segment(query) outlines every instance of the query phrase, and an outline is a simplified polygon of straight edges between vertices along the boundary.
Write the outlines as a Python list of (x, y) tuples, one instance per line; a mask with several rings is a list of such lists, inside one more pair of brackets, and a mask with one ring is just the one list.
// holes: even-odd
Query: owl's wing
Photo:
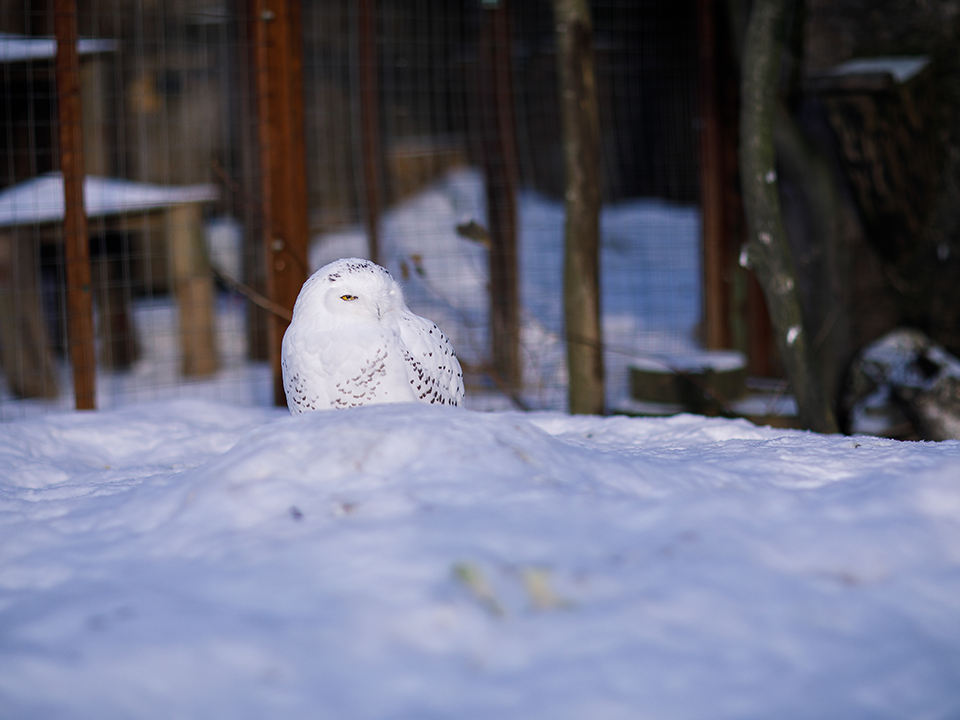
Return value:
[(463, 376), (461, 367), (452, 344), (435, 323), (408, 311), (399, 315), (399, 332), (410, 383), (420, 401), (436, 404), (460, 405), (464, 397)]
[(287, 328), (282, 342), (281, 357), (282, 378), (288, 407), (293, 414), (332, 407), (332, 398), (328, 390), (335, 385), (330, 380), (329, 372), (316, 352), (308, 344), (300, 327), (295, 322)]

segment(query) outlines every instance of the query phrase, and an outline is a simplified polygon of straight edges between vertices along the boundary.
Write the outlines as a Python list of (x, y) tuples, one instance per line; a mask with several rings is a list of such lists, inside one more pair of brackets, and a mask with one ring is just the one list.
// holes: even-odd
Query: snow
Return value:
[[(216, 201), (219, 194), (216, 185), (204, 184), (181, 186), (164, 186), (87, 175), (84, 179), (84, 206), (88, 217), (97, 217), (128, 212), (162, 209), (174, 204)], [(64, 195), (62, 174), (58, 172), (51, 172), (23, 182), (0, 192), (0, 227), (34, 223), (59, 221), (64, 219)]]
[[(110, 371), (98, 367), (96, 382), (96, 405), (98, 409), (111, 409), (147, 402), (185, 398), (224, 401), (237, 405), (266, 406), (272, 403), (272, 383), (269, 363), (249, 361), (246, 328), (246, 301), (238, 295), (221, 294), (217, 301), (216, 321), (219, 350), (221, 354), (221, 370), (210, 376), (188, 378), (182, 375), (178, 344), (177, 307), (168, 297), (140, 298), (132, 303), (133, 324), (137, 333), (141, 356), (129, 371)], [(35, 418), (74, 407), (72, 379), (68, 365), (62, 361), (59, 365), (61, 396), (50, 400), (36, 398), (20, 399), (12, 395), (5, 382), (0, 383), (0, 422)]]
[(303, 415), (196, 400), (177, 400), (91, 413), (60, 413), (0, 426), (0, 710), (3, 718), (563, 718), (946, 718), (960, 715), (960, 442), (912, 443), (761, 428), (742, 421), (680, 415), (672, 418), (578, 417), (396, 405)]
[(746, 366), (746, 359), (741, 352), (724, 350), (712, 350), (673, 356), (667, 354), (659, 356), (645, 357), (640, 357), (633, 361), (632, 366), (639, 369), (655, 372), (678, 371), (682, 372), (727, 371), (743, 370)]
[[(474, 388), (465, 409), (396, 405), (295, 416), (269, 406), (269, 368), (246, 360), (245, 300), (223, 293), (216, 313), (223, 369), (213, 377), (187, 383), (179, 376), (174, 304), (164, 297), (137, 299), (133, 312), (144, 356), (128, 373), (97, 373), (98, 413), (50, 412), (70, 401), (19, 401), (0, 393), (0, 423), (0, 717), (94, 719), (327, 718), (547, 718), (946, 718), (960, 716), (960, 442), (908, 443), (869, 437), (824, 436), (688, 415), (661, 418), (571, 417), (555, 412), (478, 412), (491, 404)], [(628, 363), (663, 362), (680, 367), (707, 366), (694, 341), (699, 314), (698, 216), (695, 209), (644, 201), (604, 208), (602, 220), (603, 308), (610, 407), (624, 401)], [(458, 171), (384, 215), (382, 237), (387, 267), (403, 282), (412, 309), (439, 322), (467, 362), (483, 363), (486, 341), (486, 248), (455, 233), (456, 224), (485, 218), (481, 182), (474, 171)], [(564, 372), (560, 302), (562, 207), (526, 191), (520, 197), (522, 325), (527, 398), (535, 407), (562, 409)], [(364, 252), (362, 232), (350, 228), (320, 237), (311, 251), (311, 265)], [(226, 268), (236, 259), (237, 227), (227, 219), (208, 228), (211, 251)]]
[(900, 56), (865, 58), (860, 58), (847, 61), (833, 68), (828, 74), (834, 76), (882, 73), (888, 73), (899, 83), (905, 82), (917, 75), (931, 63), (931, 57), (925, 56)]
[[(55, 58), (57, 41), (53, 38), (32, 37), (0, 32), (0, 63), (11, 63), (46, 59), (51, 60)], [(119, 42), (111, 39), (84, 38), (78, 40), (77, 54), (82, 55), (116, 51), (119, 47)]]

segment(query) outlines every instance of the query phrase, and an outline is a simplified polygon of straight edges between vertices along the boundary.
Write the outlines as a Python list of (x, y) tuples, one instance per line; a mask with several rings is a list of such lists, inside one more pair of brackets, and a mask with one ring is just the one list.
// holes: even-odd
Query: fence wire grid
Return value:
[[(247, 6), (226, 0), (87, 0), (79, 3), (82, 120), (97, 352), (96, 401), (98, 409), (187, 396), (255, 406), (273, 403), (267, 348), (266, 314), (244, 290), (263, 291), (263, 259), (255, 112)], [(605, 0), (591, 3), (602, 149), (601, 300), (608, 408), (630, 401), (626, 368), (638, 358), (693, 353), (700, 346), (701, 288), (697, 81), (697, 22), (695, 1)], [(495, 3), (472, 0), (377, 0), (373, 7), (379, 175), (382, 187), (379, 221), (380, 260), (402, 284), (411, 309), (436, 321), (453, 342), (467, 371), (467, 408), (510, 408), (490, 373), (489, 276), (482, 229), (488, 226), (484, 128), (489, 107), (479, 86), (484, 15)], [(57, 203), (59, 159), (52, 5), (29, 1), (0, 3), (0, 352), (0, 420), (12, 420), (73, 407), (63, 243), (51, 206)], [(563, 161), (557, 94), (555, 27), (550, 1), (508, 2), (509, 123), (515, 148), (522, 402), (532, 409), (566, 409), (566, 375), (562, 309)], [(356, 1), (305, 1), (300, 5), (311, 271), (339, 257), (368, 254), (360, 110), (360, 24)]]

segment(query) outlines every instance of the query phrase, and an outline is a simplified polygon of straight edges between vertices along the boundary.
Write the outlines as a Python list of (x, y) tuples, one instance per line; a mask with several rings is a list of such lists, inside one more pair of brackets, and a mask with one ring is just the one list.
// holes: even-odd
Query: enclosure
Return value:
[[(402, 281), (410, 308), (436, 321), (452, 339), (468, 375), (468, 396), (475, 407), (564, 408), (566, 376), (562, 308), (563, 173), (553, 16), (550, 3), (347, 2), (259, 3), (118, 2), (80, 2), (77, 14), (81, 118), (96, 349), (95, 404), (100, 408), (188, 394), (253, 404), (273, 402), (269, 359), (271, 302), (297, 292), (276, 264), (309, 272), (339, 256), (372, 256)], [(629, 402), (627, 366), (633, 359), (690, 354), (702, 346), (696, 2), (674, 3), (603, 2), (592, 5), (602, 153), (602, 308), (609, 408)], [(62, 151), (57, 104), (53, 7), (6, 2), (1, 16), (4, 109), (0, 200), (4, 266), (3, 392), (0, 409), (4, 420), (74, 405), (65, 281), (64, 225), (47, 205), (63, 204), (57, 180)], [(491, 358), (491, 233), (503, 212), (516, 247), (513, 274), (517, 368), (504, 372)], [(308, 235), (306, 258), (279, 248), (299, 212)], [(296, 185), (297, 154), (303, 154), (305, 188)], [(505, 295), (501, 278), (494, 278), (493, 295)]]
[[(157, 399), (198, 396), (248, 405), (279, 403), (275, 351), (303, 277), (334, 258), (363, 255), (382, 263), (401, 282), (411, 309), (436, 321), (453, 342), (466, 372), (468, 408), (567, 408), (567, 339), (563, 307), (564, 170), (555, 18), (551, 2), (365, 0), (361, 2), (88, 0), (80, 3), (0, 3), (3, 114), (0, 118), (0, 415), (5, 421), (76, 406), (106, 408)], [(647, 414), (692, 410), (789, 424), (792, 410), (759, 286), (737, 261), (745, 234), (738, 179), (739, 51), (748, 4), (707, 0), (605, 2), (590, 4), (601, 157), (600, 294), (606, 411)], [(793, 5), (781, 94), (807, 145), (817, 146), (832, 174), (838, 213), (817, 204), (809, 163), (778, 135), (783, 199), (805, 312), (831, 396), (838, 403), (847, 366), (857, 349), (907, 317), (953, 347), (953, 316), (918, 303), (911, 277), (936, 277), (935, 307), (949, 308), (952, 238), (943, 238), (953, 167), (940, 168), (936, 124), (951, 123), (952, 66), (940, 59), (953, 25), (927, 40), (937, 73), (921, 72), (884, 106), (874, 90), (828, 80), (837, 63), (860, 52), (899, 52), (916, 42), (881, 35), (871, 46), (851, 0), (842, 9), (814, 3)], [(899, 180), (914, 200), (882, 198), (887, 215), (874, 214), (876, 171), (852, 165), (844, 151), (869, 138), (863, 112), (851, 121), (853, 106), (891, 109), (885, 120), (906, 143), (888, 156), (912, 158)], [(67, 47), (76, 49), (75, 90), (56, 58)], [(936, 21), (931, 10), (900, 10), (919, 30)], [(921, 238), (944, 262), (932, 274), (925, 256), (908, 237)], [(78, 42), (64, 41), (63, 9), (73, 8)], [(85, 214), (72, 220), (70, 193), (83, 186)], [(827, 43), (834, 22), (848, 22), (843, 48)]]

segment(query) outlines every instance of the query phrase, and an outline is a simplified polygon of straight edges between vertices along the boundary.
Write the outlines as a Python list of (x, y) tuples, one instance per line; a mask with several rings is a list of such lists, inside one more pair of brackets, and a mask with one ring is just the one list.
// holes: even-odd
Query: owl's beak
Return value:
[(382, 317), (382, 313), (381, 308), (379, 303), (376, 303), (376, 308), (378, 320), (383, 318)]

